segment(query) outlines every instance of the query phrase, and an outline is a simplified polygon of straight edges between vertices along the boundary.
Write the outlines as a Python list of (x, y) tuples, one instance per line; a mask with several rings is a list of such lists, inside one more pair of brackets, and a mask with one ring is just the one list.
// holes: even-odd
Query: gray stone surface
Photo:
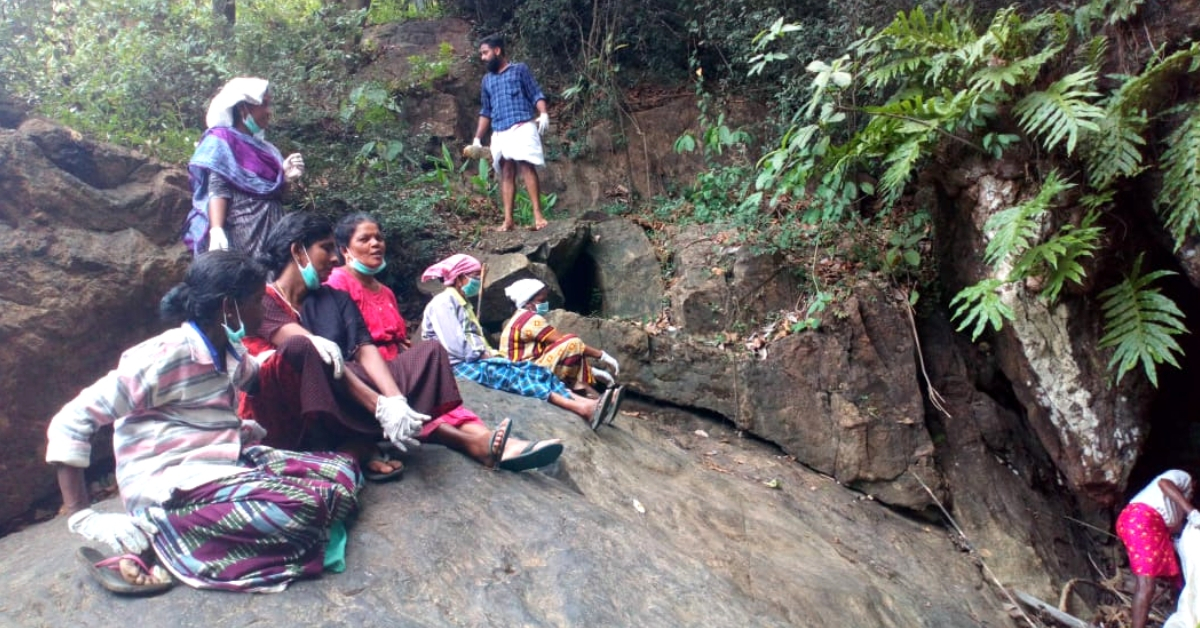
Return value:
[(7, 579), (0, 605), (0, 625), (13, 626), (454, 626), (811, 626), (946, 627), (1010, 625), (978, 571), (939, 529), (909, 520), (785, 459), (773, 447), (739, 437), (729, 425), (630, 406), (611, 426), (593, 434), (580, 420), (547, 404), (467, 385), (463, 388), (470, 405), (489, 422), (503, 415), (516, 417), (519, 434), (564, 437), (568, 448), (561, 461), (545, 473), (488, 472), (459, 454), (431, 445), (407, 457), (408, 469), (402, 482), (366, 487), (361, 515), (350, 533), (347, 572), (298, 583), (282, 594), (253, 596), (207, 592), (180, 587), (150, 599), (117, 599), (96, 586), (72, 560), (78, 543), (60, 518), (0, 539), (0, 567)]
[(549, 319), (558, 329), (578, 334), (587, 344), (605, 349), (621, 361), (621, 379), (637, 392), (675, 405), (718, 413), (752, 434), (777, 444), (804, 464), (872, 494), (890, 504), (918, 510), (932, 506), (932, 500), (910, 472), (915, 472), (934, 489), (941, 487), (941, 474), (933, 465), (934, 448), (925, 425), (924, 409), (913, 356), (913, 341), (903, 304), (870, 285), (862, 285), (818, 331), (791, 335), (768, 346), (764, 354), (748, 352), (740, 345), (722, 346), (680, 333), (651, 333), (628, 323), (584, 318), (569, 312), (554, 311)]
[(656, 320), (662, 311), (664, 290), (660, 265), (652, 245), (641, 227), (625, 220), (613, 219), (594, 223), (591, 227), (591, 241), (587, 250), (596, 266), (595, 288), (601, 293), (601, 315), (607, 318), (612, 317), (651, 321)]

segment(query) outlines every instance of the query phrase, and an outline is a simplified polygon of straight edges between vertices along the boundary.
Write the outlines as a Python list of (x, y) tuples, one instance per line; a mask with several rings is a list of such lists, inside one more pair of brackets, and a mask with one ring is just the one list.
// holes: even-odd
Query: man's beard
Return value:
[(486, 62), (486, 68), (488, 72), (493, 73), (498, 73), (501, 67), (502, 61), (499, 57), (494, 57)]

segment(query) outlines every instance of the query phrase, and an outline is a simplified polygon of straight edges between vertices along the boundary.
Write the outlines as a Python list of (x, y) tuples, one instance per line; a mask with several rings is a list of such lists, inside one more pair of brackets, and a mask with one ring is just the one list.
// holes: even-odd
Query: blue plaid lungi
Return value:
[(471, 362), (463, 362), (453, 367), (455, 376), (473, 381), (487, 387), (524, 396), (545, 400), (554, 392), (570, 399), (571, 395), (564, 383), (550, 371), (531, 362), (516, 362), (503, 358), (487, 358)]

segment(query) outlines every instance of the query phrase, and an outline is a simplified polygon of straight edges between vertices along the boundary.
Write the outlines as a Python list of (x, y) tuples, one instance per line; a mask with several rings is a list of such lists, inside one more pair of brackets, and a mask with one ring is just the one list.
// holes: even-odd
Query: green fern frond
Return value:
[(1157, 280), (1177, 273), (1165, 269), (1141, 275), (1142, 255), (1135, 262), (1131, 273), (1125, 280), (1100, 294), (1105, 321), (1105, 335), (1100, 339), (1099, 348), (1116, 347), (1108, 366), (1110, 373), (1115, 370), (1116, 382), (1140, 363), (1151, 384), (1158, 387), (1157, 366), (1166, 363), (1179, 369), (1179, 364), (1175, 356), (1183, 354), (1182, 348), (1173, 337), (1187, 332), (1183, 314), (1172, 300), (1161, 294), (1159, 289), (1148, 287)]
[(924, 142), (918, 137), (914, 137), (894, 148), (887, 156), (883, 162), (888, 165), (880, 180), (880, 188), (885, 206), (892, 206), (902, 193), (916, 165), (923, 156)]
[(1104, 117), (1104, 109), (1090, 102), (1100, 95), (1091, 88), (1097, 75), (1091, 68), (1081, 70), (1066, 76), (1052, 84), (1045, 90), (1032, 93), (1021, 99), (1013, 109), (1027, 134), (1042, 136), (1045, 148), (1053, 149), (1066, 138), (1068, 155), (1072, 153), (1082, 130), (1098, 131), (1098, 127), (1094, 120)]
[(1013, 276), (1042, 276), (1044, 281), (1040, 297), (1048, 302), (1052, 302), (1057, 299), (1067, 281), (1081, 284), (1086, 272), (1080, 260), (1093, 256), (1099, 245), (1104, 229), (1095, 225), (1098, 215), (1095, 211), (1087, 213), (1078, 228), (1071, 224), (1064, 225), (1057, 234), (1025, 252), (1015, 264)]
[(983, 230), (991, 235), (985, 251), (984, 262), (993, 267), (1011, 256), (1017, 258), (1025, 254), (1037, 238), (1041, 227), (1039, 219), (1050, 207), (1059, 194), (1074, 187), (1074, 184), (1067, 182), (1055, 171), (1051, 171), (1035, 196), (1015, 206), (997, 213), (988, 219)]
[(1011, 308), (1002, 302), (998, 290), (1004, 283), (997, 279), (986, 279), (959, 292), (952, 300), (950, 305), (954, 310), (952, 318), (961, 321), (956, 330), (961, 331), (975, 324), (972, 330), (972, 341), (976, 340), (990, 323), (995, 332), (1001, 329), (1005, 320), (1013, 320), (1015, 316)]
[(1161, 159), (1163, 174), (1163, 184), (1154, 202), (1156, 210), (1164, 220), (1166, 228), (1175, 240), (1175, 248), (1180, 247), (1187, 238), (1200, 232), (1200, 109), (1193, 106), (1191, 115), (1169, 135), (1165, 143), (1168, 147)]
[(1200, 43), (1193, 43), (1187, 48), (1176, 52), (1166, 57), (1155, 55), (1149, 60), (1141, 73), (1126, 78), (1114, 92), (1108, 108), (1114, 111), (1128, 112), (1142, 110), (1152, 105), (1155, 98), (1155, 93), (1164, 89), (1174, 89), (1173, 81), (1181, 74), (1193, 72), (1197, 69), (1196, 65), (1200, 60)]
[(1106, 189), (1119, 178), (1136, 176), (1144, 169), (1141, 148), (1146, 142), (1143, 134), (1148, 120), (1144, 112), (1125, 112), (1119, 107), (1110, 107), (1106, 116), (1098, 121), (1098, 131), (1087, 135), (1083, 151), (1088, 169), (1088, 182), (1094, 189)]
[(1136, 14), (1139, 7), (1143, 4), (1144, 0), (1111, 0), (1108, 4), (1108, 24), (1113, 25), (1125, 21)]
[(1029, 84), (1037, 77), (1046, 63), (1059, 55), (1062, 51), (1060, 47), (1050, 47), (1037, 54), (1008, 61), (1001, 59), (996, 59), (969, 77), (968, 84), (971, 89), (977, 91), (991, 90), (998, 91), (1010, 87)]

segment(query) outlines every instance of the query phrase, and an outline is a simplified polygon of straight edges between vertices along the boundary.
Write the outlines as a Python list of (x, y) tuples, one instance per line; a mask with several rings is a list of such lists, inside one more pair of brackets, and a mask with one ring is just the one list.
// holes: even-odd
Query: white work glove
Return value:
[(220, 250), (229, 250), (229, 244), (228, 239), (222, 227), (211, 227), (209, 231), (209, 251)]
[(601, 355), (599, 359), (605, 365), (610, 368), (614, 376), (619, 375), (619, 364), (616, 359), (606, 352), (602, 351)]
[(117, 553), (127, 553), (140, 554), (150, 547), (150, 537), (158, 533), (158, 529), (148, 521), (136, 518), (126, 514), (108, 513), (98, 513), (88, 507), (72, 515), (67, 522), (69, 530), (90, 540), (107, 544)]
[(250, 419), (243, 420), (239, 429), (239, 433), (243, 448), (260, 444), (267, 434), (267, 430), (255, 421)]
[(418, 447), (420, 443), (415, 438), (420, 432), (424, 422), (429, 420), (430, 416), (415, 411), (409, 406), (405, 397), (401, 396), (387, 397), (381, 396), (377, 398), (375, 415), (383, 429), (384, 434), (392, 444), (402, 451), (407, 452), (407, 446)]
[(475, 137), (472, 144), (473, 147), (482, 147), (481, 140), (479, 137)]
[(614, 386), (615, 381), (612, 375), (605, 370), (592, 367), (592, 373), (595, 379), (609, 386)]
[(342, 378), (344, 367), (344, 360), (339, 346), (334, 342), (320, 336), (312, 335), (308, 335), (307, 337), (319, 353), (322, 360), (333, 368), (333, 375), (336, 380)]
[(1187, 516), (1186, 525), (1200, 530), (1200, 511), (1192, 510)]
[(256, 355), (250, 356), (260, 367), (263, 364), (273, 356), (275, 355), (276, 351), (275, 349), (270, 349), (262, 352)]
[(547, 113), (541, 113), (538, 117), (536, 122), (539, 135), (544, 135), (548, 129), (549, 125), (549, 117)]
[(294, 153), (287, 156), (283, 162), (283, 168), (286, 180), (292, 181), (302, 177), (305, 171), (305, 165), (301, 153)]

